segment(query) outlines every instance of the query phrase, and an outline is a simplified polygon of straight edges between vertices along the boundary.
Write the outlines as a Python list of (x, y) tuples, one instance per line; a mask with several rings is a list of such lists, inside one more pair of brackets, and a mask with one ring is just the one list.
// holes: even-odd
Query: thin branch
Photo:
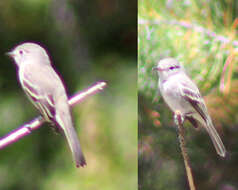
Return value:
[[(232, 70), (234, 63), (233, 58), (234, 60), (235, 54), (232, 53), (232, 54), (227, 57), (225, 64), (223, 68), (222, 75), (221, 74), (220, 88), (219, 88), (222, 93), (227, 94), (229, 93), (231, 86)], [(225, 85), (225, 77), (227, 68), (229, 68), (228, 73), (227, 81)]]
[[(40, 116), (38, 116), (38, 117), (20, 127), (13, 131), (8, 134), (2, 138), (0, 140), (0, 149), (2, 149), (8, 145), (9, 145), (17, 141), (23, 137), (30, 134), (32, 131), (37, 129), (45, 122), (43, 118)], [(69, 103), (71, 107), (72, 107), (79, 103), (83, 101), (90, 96), (95, 94), (103, 90), (106, 86), (107, 85), (106, 82), (98, 82), (87, 89), (86, 89), (76, 94), (72, 97), (69, 99)]]
[(183, 119), (179, 111), (178, 110), (175, 114), (175, 122), (178, 127), (178, 134), (180, 146), (184, 161), (186, 171), (189, 184), (190, 190), (196, 190), (193, 178), (192, 171), (190, 164), (189, 157), (187, 153), (186, 145), (184, 135), (183, 121)]
[(235, 47), (237, 47), (238, 45), (238, 41), (236, 40), (232, 40), (228, 37), (216, 34), (216, 33), (201, 26), (194, 24), (183, 21), (171, 20), (148, 20), (139, 18), (138, 21), (139, 24), (142, 25), (149, 25), (147, 24), (154, 25), (159, 25), (163, 24), (170, 25), (177, 25), (187, 29), (191, 29), (199, 33), (202, 33), (207, 35), (207, 36), (211, 37), (217, 41), (221, 42), (225, 44), (230, 43)]

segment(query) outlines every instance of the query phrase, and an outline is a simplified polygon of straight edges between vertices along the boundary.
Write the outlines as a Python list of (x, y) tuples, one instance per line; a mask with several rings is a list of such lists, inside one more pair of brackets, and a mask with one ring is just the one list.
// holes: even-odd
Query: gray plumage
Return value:
[(178, 111), (182, 114), (184, 118), (189, 120), (197, 128), (199, 123), (205, 128), (209, 135), (212, 141), (217, 152), (220, 156), (225, 157), (226, 151), (224, 146), (217, 132), (212, 123), (212, 121), (209, 115), (204, 101), (196, 85), (186, 74), (183, 67), (176, 59), (172, 58), (165, 58), (158, 62), (154, 70), (157, 70), (159, 77), (159, 89), (162, 96), (165, 101), (173, 112)]
[(81, 149), (77, 134), (74, 128), (67, 96), (63, 83), (56, 72), (52, 67), (48, 56), (45, 50), (40, 46), (34, 43), (23, 43), (14, 48), (8, 55), (14, 59), (16, 64), (18, 67), (18, 75), (20, 83), (23, 89), (29, 98), (35, 106), (40, 112), (45, 120), (57, 126), (65, 135), (73, 155), (77, 167), (86, 165), (85, 159)]

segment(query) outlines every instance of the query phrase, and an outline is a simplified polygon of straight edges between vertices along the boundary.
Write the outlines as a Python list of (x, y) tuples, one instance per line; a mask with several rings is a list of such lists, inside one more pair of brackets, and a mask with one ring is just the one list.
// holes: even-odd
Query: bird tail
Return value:
[(220, 137), (212, 123), (211, 119), (209, 118), (208, 118), (206, 123), (205, 128), (209, 135), (217, 152), (221, 157), (225, 157), (226, 153), (226, 150)]
[[(63, 131), (67, 140), (77, 167), (84, 166), (86, 165), (86, 162), (80, 146), (80, 143), (76, 132), (73, 126), (72, 118), (71, 117), (70, 111), (69, 109), (65, 109), (61, 111), (60, 109), (55, 109), (59, 112), (57, 113), (56, 114), (56, 121), (57, 123)], [(66, 110), (68, 110), (68, 113), (66, 113)]]

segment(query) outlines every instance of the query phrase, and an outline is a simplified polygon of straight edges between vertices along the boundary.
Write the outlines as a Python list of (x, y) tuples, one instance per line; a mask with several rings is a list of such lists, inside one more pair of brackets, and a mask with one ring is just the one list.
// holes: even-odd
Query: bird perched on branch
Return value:
[(220, 156), (225, 157), (226, 153), (226, 150), (215, 128), (209, 115), (204, 101), (197, 87), (193, 81), (189, 78), (185, 72), (183, 67), (176, 59), (172, 58), (167, 58), (160, 60), (157, 64), (152, 70), (156, 70), (159, 76), (159, 80), (158, 84), (160, 92), (164, 100), (168, 105), (173, 112), (179, 111), (182, 114), (183, 118), (189, 120), (196, 128), (200, 124), (205, 128), (209, 135), (214, 145), (217, 152)]
[(74, 128), (67, 96), (64, 85), (62, 81), (51, 65), (51, 62), (47, 53), (46, 50), (39, 45), (35, 43), (26, 42), (15, 47), (12, 51), (8, 52), (7, 55), (14, 59), (15, 63), (18, 68), (18, 75), (20, 83), (24, 91), (28, 97), (34, 105), (40, 112), (43, 118), (48, 122), (54, 125), (64, 133), (67, 140), (77, 167), (86, 165), (85, 159), (81, 149), (77, 134)]

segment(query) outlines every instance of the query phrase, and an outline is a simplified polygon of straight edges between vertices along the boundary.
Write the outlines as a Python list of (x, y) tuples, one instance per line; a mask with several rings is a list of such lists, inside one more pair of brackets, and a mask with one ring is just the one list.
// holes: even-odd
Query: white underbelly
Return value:
[(194, 112), (194, 110), (190, 103), (182, 97), (178, 86), (171, 84), (162, 85), (165, 87), (170, 87), (168, 88), (163, 88), (163, 90), (161, 92), (162, 95), (164, 100), (173, 112), (178, 111), (180, 111), (183, 115), (186, 114), (191, 113), (189, 112)]

